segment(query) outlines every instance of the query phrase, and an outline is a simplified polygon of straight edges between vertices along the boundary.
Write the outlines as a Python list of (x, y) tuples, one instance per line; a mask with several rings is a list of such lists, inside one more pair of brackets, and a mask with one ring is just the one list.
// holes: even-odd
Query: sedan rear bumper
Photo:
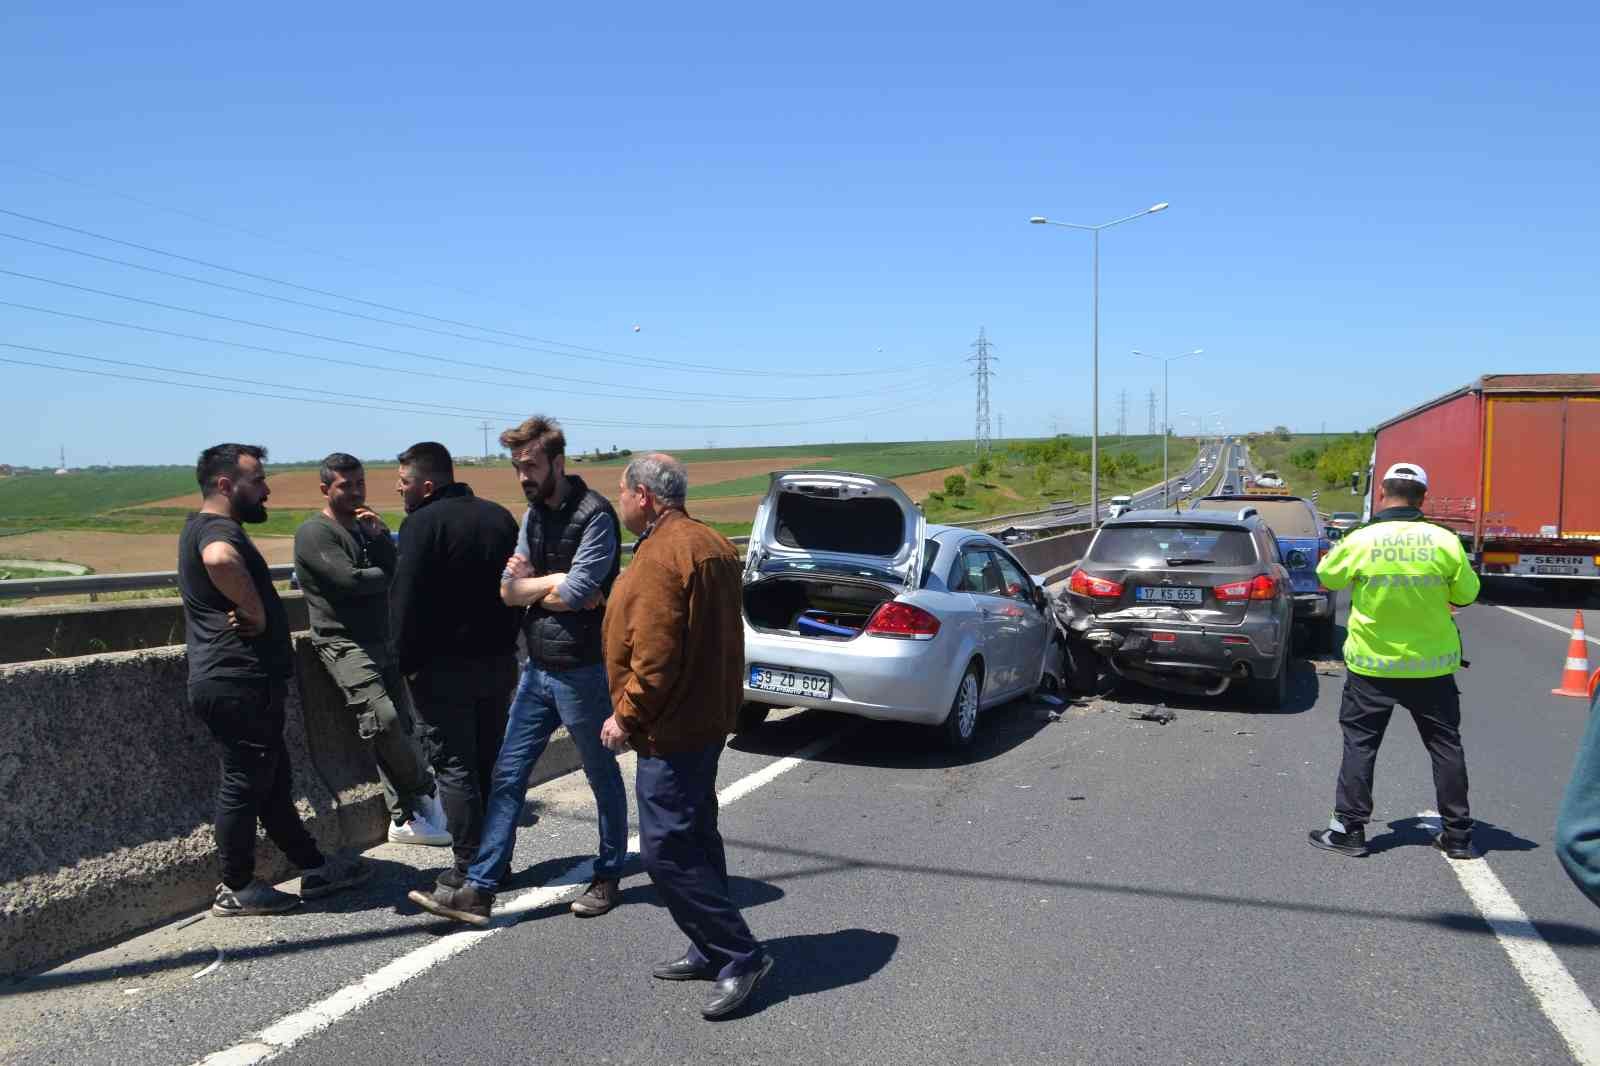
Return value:
[[(761, 631), (747, 625), (745, 629), (745, 683), (742, 697), (747, 701), (785, 707), (794, 706), (835, 711), (878, 720), (937, 725), (948, 716), (958, 682), (967, 665), (951, 626), (930, 642), (864, 635), (849, 641), (829, 641)], [(750, 688), (751, 666), (798, 670), (826, 675), (832, 679), (832, 696), (827, 699), (781, 694)]]

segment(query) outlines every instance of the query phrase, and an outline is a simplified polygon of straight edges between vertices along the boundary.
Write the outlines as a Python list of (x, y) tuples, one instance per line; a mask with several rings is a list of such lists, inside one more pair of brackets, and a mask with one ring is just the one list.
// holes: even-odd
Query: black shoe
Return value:
[(455, 889), (463, 887), (466, 883), (466, 872), (460, 869), (453, 867), (441, 872), (436, 879), (437, 885)]
[(753, 992), (756, 986), (773, 968), (774, 961), (771, 955), (764, 955), (757, 967), (738, 976), (719, 979), (715, 982), (713, 998), (702, 1008), (702, 1015), (707, 1019), (716, 1019), (728, 1016), (744, 1005)]
[(1434, 835), (1433, 845), (1450, 859), (1457, 860), (1472, 860), (1480, 857), (1479, 853), (1473, 848), (1470, 839), (1464, 841), (1458, 840), (1447, 840), (1443, 833)]
[(1342, 833), (1331, 829), (1312, 831), (1308, 834), (1309, 843), (1315, 847), (1355, 857), (1364, 857), (1369, 855), (1363, 826), (1356, 826), (1351, 831)]
[(408, 898), (431, 913), (454, 920), (479, 927), (485, 927), (491, 924), (491, 910), (494, 899), (494, 893), (482, 891), (469, 884), (456, 889), (440, 883), (431, 895), (414, 889), (408, 893)]
[(696, 962), (687, 953), (675, 961), (657, 963), (652, 972), (652, 976), (659, 979), (679, 981), (690, 980), (715, 980), (717, 971), (708, 965), (704, 966)]

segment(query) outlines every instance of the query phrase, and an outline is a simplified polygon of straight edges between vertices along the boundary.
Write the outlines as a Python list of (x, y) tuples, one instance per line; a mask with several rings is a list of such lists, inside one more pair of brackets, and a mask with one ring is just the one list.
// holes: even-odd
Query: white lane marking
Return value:
[[(594, 862), (590, 859), (548, 884), (515, 896), (494, 911), (496, 924), (484, 929), (456, 932), (407, 953), (354, 983), (301, 1010), (284, 1017), (244, 1042), (204, 1057), (195, 1066), (252, 1066), (278, 1055), (306, 1037), (320, 1031), (441, 962), (462, 953), (517, 922), (521, 916), (573, 896), (588, 883)], [(855, 730), (848, 727), (823, 738), (732, 783), (718, 794), (719, 806), (727, 806), (818, 755)], [(639, 838), (635, 833), (628, 842), (629, 852), (638, 850)]]
[[(1575, 1061), (1585, 1066), (1600, 1066), (1600, 1013), (1483, 858), (1465, 861), (1444, 858), (1455, 873), (1472, 902), (1492, 930), (1520, 977), (1533, 993), (1541, 1009), (1567, 1045)], [(1418, 816), (1431, 825), (1430, 832), (1438, 832), (1440, 825), (1437, 811), (1421, 811)]]
[[(1571, 627), (1550, 621), (1509, 606), (1495, 604), (1496, 608), (1535, 623), (1568, 635), (1570, 637)], [(1585, 639), (1590, 643), (1600, 646), (1600, 638), (1585, 635)]]

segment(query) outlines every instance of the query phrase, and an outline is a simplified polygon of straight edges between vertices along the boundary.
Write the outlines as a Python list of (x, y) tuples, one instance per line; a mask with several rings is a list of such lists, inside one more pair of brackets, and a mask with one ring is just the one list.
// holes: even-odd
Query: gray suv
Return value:
[(1123, 678), (1182, 693), (1216, 695), (1233, 686), (1247, 687), (1254, 705), (1275, 710), (1286, 701), (1294, 605), (1290, 575), (1279, 560), (1273, 533), (1249, 505), (1233, 513), (1157, 510), (1132, 511), (1105, 522), (1054, 604), (1057, 616), (1066, 631), (1075, 685), (1097, 678), (1101, 665)]

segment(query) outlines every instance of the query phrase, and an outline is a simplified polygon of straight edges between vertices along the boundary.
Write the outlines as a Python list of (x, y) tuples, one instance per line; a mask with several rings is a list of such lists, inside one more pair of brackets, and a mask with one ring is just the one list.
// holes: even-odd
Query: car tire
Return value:
[(944, 746), (951, 750), (962, 750), (969, 747), (975, 735), (981, 695), (981, 671), (976, 661), (969, 664), (958, 686), (948, 715), (940, 727), (940, 736)]
[(1290, 640), (1286, 637), (1283, 643), (1283, 649), (1277, 674), (1274, 678), (1252, 678), (1249, 684), (1251, 700), (1256, 707), (1263, 710), (1279, 710), (1287, 703), (1290, 660), (1289, 648)]
[(750, 732), (761, 726), (766, 720), (771, 709), (770, 705), (745, 701), (741, 706), (737, 714), (734, 732), (739, 735)]

